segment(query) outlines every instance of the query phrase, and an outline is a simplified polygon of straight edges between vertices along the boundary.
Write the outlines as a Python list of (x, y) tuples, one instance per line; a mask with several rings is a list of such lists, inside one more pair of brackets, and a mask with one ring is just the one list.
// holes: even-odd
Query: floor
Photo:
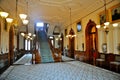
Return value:
[[(20, 60), (15, 63), (15, 64), (11, 66), (0, 76), (0, 80), (120, 80), (120, 74), (114, 72), (98, 67), (88, 64), (78, 61), (75, 60), (67, 57), (63, 56), (62, 57), (63, 62), (49, 63), (34, 64), (30, 64), (30, 60), (29, 60), (31, 56), (32, 55), (28, 54), (24, 56), (23, 59)], [(24, 63), (22, 63), (20, 62), (23, 60), (24, 58)], [(25, 60), (26, 57), (27, 60)]]

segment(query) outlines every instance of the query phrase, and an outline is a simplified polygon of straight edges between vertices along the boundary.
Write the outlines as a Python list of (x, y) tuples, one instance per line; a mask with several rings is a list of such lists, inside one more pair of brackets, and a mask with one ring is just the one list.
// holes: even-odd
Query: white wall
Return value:
[[(5, 21), (1, 18), (0, 20), (1, 24), (1, 45), (0, 49), (3, 53), (7, 53), (9, 50), (9, 32), (4, 29), (4, 26), (3, 21)], [(1, 51), (0, 53), (1, 55)]]
[[(119, 26), (115, 28), (114, 29), (112, 25), (109, 25), (109, 34), (108, 32), (107, 37), (104, 31), (105, 30), (101, 28), (99, 29), (98, 30), (98, 51), (101, 52), (102, 52), (102, 47), (101, 49), (103, 42), (104, 44), (107, 40), (107, 49), (108, 53), (111, 53), (118, 54), (118, 52), (116, 48), (118, 44), (119, 42), (120, 44), (120, 36), (119, 38), (120, 30), (120, 23), (119, 21)], [(75, 43), (76, 41), (75, 46), (76, 51), (78, 47), (78, 50), (82, 50), (82, 44), (83, 42), (85, 46), (85, 31), (87, 24), (88, 23), (90, 19), (96, 23), (97, 24), (99, 24), (99, 13), (103, 11), (105, 9), (103, 8), (100, 9), (94, 12), (89, 15), (88, 15), (79, 21), (83, 22), (81, 23), (82, 25), (82, 31), (78, 33), (77, 34), (76, 28), (76, 26), (77, 22), (73, 24), (73, 27), (76, 35), (77, 35), (75, 41)], [(108, 5), (107, 6), (108, 11), (112, 6), (113, 6), (119, 3), (119, 2), (120, 1), (116, 0), (114, 1)], [(68, 43), (68, 40), (65, 36), (64, 38), (65, 42), (64, 45), (65, 47)], [(67, 27), (68, 31), (69, 34), (70, 28), (70, 27), (71, 26)]]

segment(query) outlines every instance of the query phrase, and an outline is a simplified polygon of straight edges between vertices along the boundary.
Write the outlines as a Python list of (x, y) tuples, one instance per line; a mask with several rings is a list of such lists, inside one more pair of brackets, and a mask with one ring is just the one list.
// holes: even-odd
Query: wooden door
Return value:
[(86, 40), (85, 38), (86, 42), (86, 51), (85, 55), (86, 59), (87, 62), (92, 64), (93, 63), (94, 53), (95, 53), (97, 57), (98, 49), (98, 35), (96, 25), (93, 21), (89, 20), (89, 21), (86, 27), (85, 34), (85, 36)]
[[(69, 37), (69, 56), (72, 58), (74, 58), (74, 54), (75, 46), (75, 37)], [(70, 35), (74, 35), (75, 34), (72, 28), (71, 29), (69, 33)]]

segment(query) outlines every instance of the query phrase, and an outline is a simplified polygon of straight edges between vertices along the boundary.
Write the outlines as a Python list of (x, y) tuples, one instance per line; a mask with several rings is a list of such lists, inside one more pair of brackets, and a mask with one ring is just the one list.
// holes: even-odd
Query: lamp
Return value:
[(25, 14), (19, 14), (19, 18), (20, 16), (21, 20), (25, 20), (27, 17), (27, 15)]
[(22, 31), (21, 35), (26, 39), (29, 40), (33, 40), (34, 39), (36, 35), (31, 33), (26, 33), (28, 32), (24, 33)]
[[(34, 39), (36, 35), (28, 32), (28, 26), (29, 20), (26, 20), (26, 16), (27, 17), (25, 14), (20, 14), (23, 16), (21, 18), (23, 23), (26, 27), (26, 32), (21, 32), (21, 34), (25, 39), (29, 40), (33, 40)], [(27, 8), (28, 8), (28, 1), (27, 3)], [(28, 10), (28, 9), (27, 9), (27, 10)]]
[(118, 25), (118, 23), (114, 23), (113, 25), (112, 23), (113, 27), (117, 27)]
[[(7, 18), (9, 14), (9, 13), (1, 11), (0, 14), (0, 15), (2, 18), (6, 18), (6, 20), (8, 23), (12, 23), (13, 22), (13, 19), (11, 18)], [(16, 0), (16, 19), (14, 19), (14, 23), (13, 23), (15, 26), (19, 26), (18, 25), (17, 12), (18, 8), (17, 10), (18, 4), (18, 0)], [(19, 14), (20, 19), (23, 20), (25, 20), (27, 17), (27, 15), (25, 14)], [(28, 21), (25, 21), (25, 23), (26, 25)], [(23, 22), (24, 25), (24, 21)]]
[(29, 20), (22, 20), (23, 24), (26, 25), (29, 23)]
[[(110, 24), (110, 21), (109, 23), (105, 17), (105, 23), (104, 21), (103, 28), (105, 29), (106, 35), (109, 31), (108, 25)], [(105, 13), (106, 18), (107, 17), (107, 13), (106, 6), (106, 0), (104, 0)], [(102, 26), (100, 25), (96, 25), (96, 28), (100, 28)]]
[[(21, 19), (23, 24), (28, 24), (28, 21), (24, 19), (28, 18), (27, 17), (27, 15), (22, 13), (23, 14), (19, 14), (20, 19)], [(16, 17), (15, 26), (19, 25), (18, 24), (17, 13), (18, 15), (18, 0), (16, 0)], [(26, 21), (23, 21), (24, 20)]]
[(6, 18), (9, 14), (10, 13), (4, 12), (0, 12), (0, 16), (4, 18)]
[(70, 34), (66, 35), (66, 37), (70, 37), (71, 38), (76, 37), (76, 36), (72, 28), (72, 24), (71, 15), (71, 7), (70, 9), (70, 24), (71, 28), (70, 32), (71, 32), (73, 33), (68, 33)]
[(13, 19), (11, 18), (6, 18), (6, 20), (8, 23), (12, 23), (13, 21)]

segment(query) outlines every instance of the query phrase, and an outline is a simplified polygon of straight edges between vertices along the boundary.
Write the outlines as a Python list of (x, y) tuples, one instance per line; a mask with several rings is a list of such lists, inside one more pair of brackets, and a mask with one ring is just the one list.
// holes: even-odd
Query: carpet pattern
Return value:
[(31, 64), (32, 56), (32, 54), (26, 54), (24, 55), (18, 60), (14, 63), (13, 64), (17, 65), (18, 64), (22, 64), (26, 65), (27, 64)]
[(120, 80), (120, 74), (106, 70), (98, 67), (94, 66), (78, 61), (68, 61), (70, 59), (66, 57), (64, 57), (64, 60), (68, 60), (65, 62), (51, 63), (46, 63), (30, 65), (15, 65), (11, 66), (0, 76), (0, 80)]
[(52, 54), (48, 41), (47, 36), (45, 32), (46, 31), (39, 31), (39, 35), (38, 40), (40, 45), (40, 49), (41, 61), (41, 62), (45, 63), (43, 62), (54, 62), (54, 60), (52, 56)]

